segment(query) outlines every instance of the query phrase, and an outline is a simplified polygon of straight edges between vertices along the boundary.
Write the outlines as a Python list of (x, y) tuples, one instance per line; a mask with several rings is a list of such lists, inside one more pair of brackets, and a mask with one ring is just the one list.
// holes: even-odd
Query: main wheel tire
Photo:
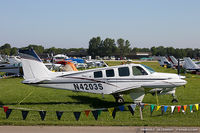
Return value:
[(172, 102), (173, 103), (178, 103), (178, 100), (177, 99), (173, 99)]

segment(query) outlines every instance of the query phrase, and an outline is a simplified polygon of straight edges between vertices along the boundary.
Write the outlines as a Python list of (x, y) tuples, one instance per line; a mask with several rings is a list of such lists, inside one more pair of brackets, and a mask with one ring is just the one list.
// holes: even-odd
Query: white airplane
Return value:
[(58, 72), (52, 72), (47, 69), (37, 54), (31, 49), (27, 50), (19, 50), (19, 53), (22, 58), (22, 64), (24, 75), (24, 79), (25, 79), (22, 83), (30, 85), (45, 87), (52, 88), (69, 90), (73, 91), (95, 93), (104, 95), (105, 94), (109, 94), (113, 95), (116, 100), (116, 102), (121, 103), (125, 102), (122, 96), (124, 94), (130, 94), (130, 95), (135, 103), (142, 101), (146, 93), (154, 93), (154, 95), (158, 88), (158, 94), (172, 94), (174, 98), (173, 101), (177, 102), (175, 95), (175, 91), (176, 87), (182, 86), (186, 84), (187, 82), (181, 78), (185, 78), (176, 74), (162, 73), (154, 72), (153, 70), (146, 66), (138, 64), (129, 64), (109, 67), (92, 69), (80, 71)]
[(12, 56), (8, 58), (9, 63), (5, 64), (0, 64), (0, 72), (4, 72), (17, 75), (19, 76), (21, 73), (20, 74), (21, 63), (21, 59), (19, 57), (15, 56)]
[(160, 65), (160, 66), (164, 67), (163, 66), (167, 65), (167, 68), (170, 68), (171, 67), (171, 63), (168, 61), (166, 57), (163, 56), (161, 57), (160, 58), (158, 61)]
[(190, 57), (185, 57), (184, 60), (185, 61), (183, 65), (184, 68), (189, 71), (197, 71), (195, 72), (200, 71), (200, 66), (196, 65), (198, 64), (195, 64), (194, 60), (193, 62)]

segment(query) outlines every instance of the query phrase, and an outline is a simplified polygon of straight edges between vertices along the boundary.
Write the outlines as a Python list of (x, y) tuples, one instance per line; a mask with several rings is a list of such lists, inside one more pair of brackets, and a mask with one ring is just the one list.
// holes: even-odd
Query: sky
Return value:
[(145, 47), (149, 48), (155, 46), (159, 46), (181, 48), (200, 48), (200, 0), (0, 0), (0, 46), (8, 42), (13, 47), (24, 47), (30, 44), (42, 45), (46, 48), (54, 47), (59, 48), (88, 48), (90, 38), (99, 36), (103, 39), (108, 38), (117, 39), (122, 38), (130, 41), (132, 47), (137, 47), (141, 48)]

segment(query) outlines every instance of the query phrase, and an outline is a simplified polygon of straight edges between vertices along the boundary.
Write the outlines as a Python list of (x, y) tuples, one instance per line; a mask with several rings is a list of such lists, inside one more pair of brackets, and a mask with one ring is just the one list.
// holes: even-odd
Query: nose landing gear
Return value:
[(119, 104), (124, 103), (124, 100), (123, 95), (119, 94), (113, 94), (113, 95), (115, 99), (116, 103), (121, 103)]

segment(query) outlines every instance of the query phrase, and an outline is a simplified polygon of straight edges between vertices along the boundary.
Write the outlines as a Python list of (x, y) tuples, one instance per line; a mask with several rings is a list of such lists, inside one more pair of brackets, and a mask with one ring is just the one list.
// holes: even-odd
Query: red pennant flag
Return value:
[(85, 114), (88, 118), (88, 116), (90, 112), (90, 110), (85, 110)]
[(3, 106), (5, 114), (7, 112), (8, 108), (7, 106)]
[(181, 106), (177, 106), (178, 112), (180, 112)]

